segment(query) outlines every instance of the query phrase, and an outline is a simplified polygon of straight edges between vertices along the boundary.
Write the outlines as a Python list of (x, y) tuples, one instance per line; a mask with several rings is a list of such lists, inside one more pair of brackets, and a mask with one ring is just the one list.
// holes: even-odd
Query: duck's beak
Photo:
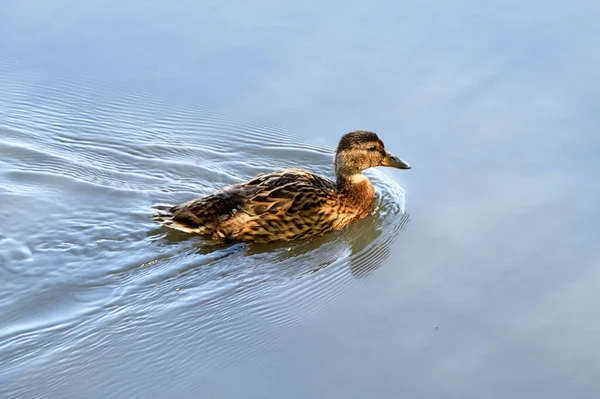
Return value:
[(406, 162), (391, 153), (387, 151), (386, 152), (386, 156), (381, 163), (381, 166), (385, 166), (392, 167), (400, 169), (411, 169), (411, 166)]

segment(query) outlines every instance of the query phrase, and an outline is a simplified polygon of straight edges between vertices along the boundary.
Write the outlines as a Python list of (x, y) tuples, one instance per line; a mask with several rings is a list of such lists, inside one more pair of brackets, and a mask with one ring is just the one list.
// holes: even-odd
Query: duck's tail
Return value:
[(163, 224), (170, 227), (173, 223), (173, 209), (175, 205), (163, 203), (153, 204), (150, 208), (156, 212), (152, 217), (153, 220), (159, 223)]
[(156, 212), (152, 217), (153, 220), (167, 227), (189, 233), (206, 234), (203, 227), (198, 225), (193, 225), (182, 220), (180, 216), (175, 217), (176, 206), (171, 204), (159, 203), (149, 207)]

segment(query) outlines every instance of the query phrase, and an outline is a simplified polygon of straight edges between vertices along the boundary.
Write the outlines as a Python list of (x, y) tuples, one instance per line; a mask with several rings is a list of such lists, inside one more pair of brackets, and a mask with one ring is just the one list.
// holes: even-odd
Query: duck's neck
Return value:
[(369, 179), (361, 173), (355, 173), (357, 174), (345, 175), (337, 175), (337, 186), (341, 193), (344, 194), (360, 214), (360, 217), (363, 217), (370, 212), (374, 204), (375, 191)]

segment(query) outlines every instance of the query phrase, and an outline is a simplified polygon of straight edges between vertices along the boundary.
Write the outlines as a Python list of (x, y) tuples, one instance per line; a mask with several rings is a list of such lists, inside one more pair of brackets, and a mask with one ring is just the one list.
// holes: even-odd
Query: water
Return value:
[[(365, 1), (289, 4), (278, 2), (79, 2), (4, 1), (0, 6), (0, 231), (0, 396), (8, 398), (182, 397), (463, 398), (599, 397), (600, 368), (599, 322), (595, 312), (600, 304), (599, 193), (599, 70), (600, 8), (595, 2), (421, 2), (415, 5)], [(359, 128), (377, 131), (389, 149), (413, 165), (410, 171), (370, 170), (379, 198), (373, 215), (347, 229), (301, 243), (220, 246), (161, 228), (149, 220), (148, 204), (183, 201), (268, 170), (294, 166), (331, 176), (331, 152), (343, 132)]]

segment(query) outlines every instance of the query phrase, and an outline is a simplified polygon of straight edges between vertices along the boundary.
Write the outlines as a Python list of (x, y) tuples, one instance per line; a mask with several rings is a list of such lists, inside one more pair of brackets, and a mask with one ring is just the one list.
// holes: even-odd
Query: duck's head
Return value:
[(358, 130), (346, 134), (342, 137), (336, 149), (334, 165), (338, 181), (360, 177), (363, 170), (377, 166), (386, 166), (401, 169), (411, 169), (410, 165), (386, 150), (383, 143), (374, 132)]

